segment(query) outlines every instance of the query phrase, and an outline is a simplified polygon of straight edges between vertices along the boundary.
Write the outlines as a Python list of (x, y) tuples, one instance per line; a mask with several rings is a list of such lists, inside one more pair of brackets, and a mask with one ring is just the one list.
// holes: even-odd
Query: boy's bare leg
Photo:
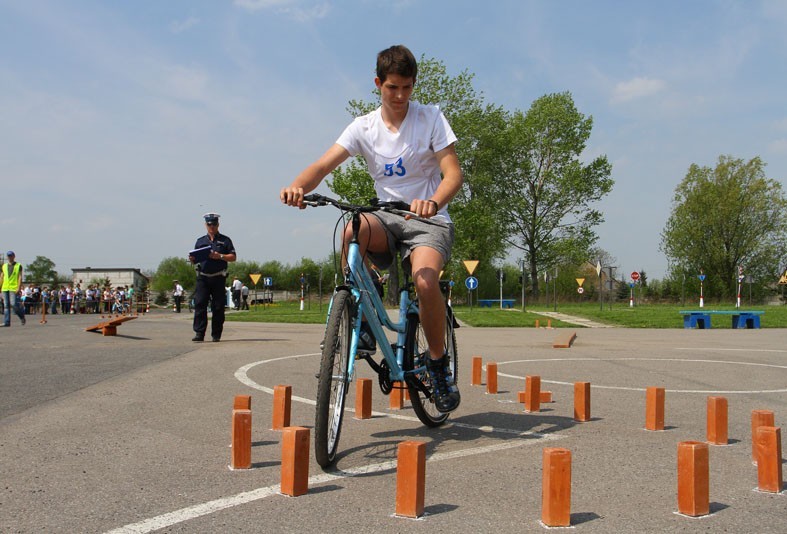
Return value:
[(439, 278), (443, 263), (442, 255), (435, 249), (428, 247), (418, 247), (412, 251), (410, 258), (412, 269), (412, 274), (419, 300), (420, 320), (429, 346), (431, 359), (441, 359), (444, 351), (445, 321), (446, 312), (445, 303), (439, 285)]

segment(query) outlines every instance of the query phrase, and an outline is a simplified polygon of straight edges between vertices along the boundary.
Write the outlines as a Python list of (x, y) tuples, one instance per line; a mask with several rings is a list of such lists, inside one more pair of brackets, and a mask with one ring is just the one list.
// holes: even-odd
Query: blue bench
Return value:
[(684, 328), (711, 329), (711, 315), (728, 315), (732, 317), (732, 329), (758, 329), (761, 327), (760, 320), (760, 316), (764, 314), (764, 311), (743, 311), (739, 310), (733, 311), (706, 311), (680, 311), (679, 313), (683, 315), (684, 323)]
[[(490, 308), (494, 305), (498, 305), (501, 303), (501, 299), (479, 299), (478, 303), (480, 307), (488, 307)], [(513, 308), (515, 304), (515, 299), (502, 299), (502, 308)]]

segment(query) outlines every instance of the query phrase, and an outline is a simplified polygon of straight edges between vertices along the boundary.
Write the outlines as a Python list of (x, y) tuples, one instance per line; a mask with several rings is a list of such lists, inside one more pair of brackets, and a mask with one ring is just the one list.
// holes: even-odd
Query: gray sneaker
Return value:
[(427, 355), (425, 356), (427, 372), (430, 380), (434, 396), (435, 405), (438, 411), (445, 413), (453, 411), (459, 406), (461, 398), (459, 391), (452, 379), (449, 380), (450, 373), (447, 372), (447, 367), (445, 363), (445, 356), (438, 360), (433, 359)]

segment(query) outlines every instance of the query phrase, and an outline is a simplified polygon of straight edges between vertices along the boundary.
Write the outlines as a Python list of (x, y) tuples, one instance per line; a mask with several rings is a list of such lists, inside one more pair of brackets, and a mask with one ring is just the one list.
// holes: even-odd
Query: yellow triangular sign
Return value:
[(260, 279), (262, 275), (260, 274), (249, 274), (250, 277), (254, 285), (256, 286)]
[(578, 283), (579, 287), (583, 287), (582, 286), (585, 280), (585, 278), (576, 278), (576, 282)]
[(477, 260), (464, 260), (463, 263), (467, 270), (470, 276), (471, 275), (472, 275), (479, 263), (479, 261)]
[(778, 283), (780, 285), (787, 285), (787, 270), (785, 270)]

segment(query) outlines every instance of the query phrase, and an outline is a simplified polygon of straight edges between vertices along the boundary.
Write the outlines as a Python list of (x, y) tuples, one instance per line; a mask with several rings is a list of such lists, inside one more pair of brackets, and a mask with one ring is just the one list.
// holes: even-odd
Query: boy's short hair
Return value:
[(403, 45), (394, 45), (378, 53), (376, 73), (379, 79), (384, 82), (389, 74), (396, 74), (405, 77), (411, 77), (415, 81), (417, 74), (417, 63), (415, 58), (411, 51)]

